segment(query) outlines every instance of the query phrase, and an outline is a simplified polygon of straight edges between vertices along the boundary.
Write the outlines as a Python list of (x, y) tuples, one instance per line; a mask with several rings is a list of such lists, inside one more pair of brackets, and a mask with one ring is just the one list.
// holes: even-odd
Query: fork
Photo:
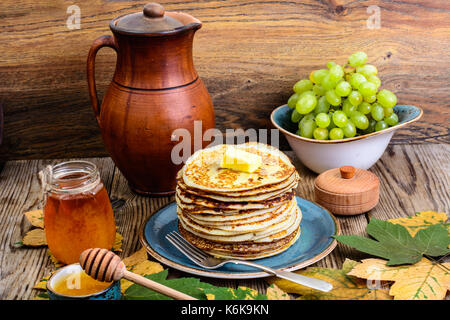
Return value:
[(216, 269), (228, 263), (233, 263), (239, 265), (244, 265), (254, 267), (260, 269), (276, 276), (311, 288), (326, 292), (330, 291), (334, 287), (329, 283), (322, 280), (304, 276), (292, 272), (281, 270), (277, 270), (269, 267), (245, 260), (233, 259), (222, 259), (216, 258), (202, 251), (185, 240), (180, 234), (174, 231), (166, 235), (166, 239), (188, 258), (197, 265), (206, 269)]

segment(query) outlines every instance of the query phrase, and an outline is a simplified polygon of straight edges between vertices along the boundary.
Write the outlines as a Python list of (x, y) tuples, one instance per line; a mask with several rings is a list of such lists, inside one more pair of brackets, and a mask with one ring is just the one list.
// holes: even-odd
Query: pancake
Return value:
[(288, 249), (299, 238), (302, 213), (294, 196), (300, 177), (287, 156), (277, 149), (267, 145), (256, 143), (247, 143), (232, 147), (262, 156), (262, 165), (252, 173), (220, 168), (220, 163), (225, 152), (230, 146), (222, 145), (198, 151), (191, 156), (177, 175), (176, 199), (179, 231), (186, 240), (198, 248), (214, 256), (223, 258), (256, 259), (276, 255)]
[(228, 146), (226, 145), (221, 145), (197, 151), (187, 160), (182, 172), (184, 183), (190, 188), (198, 189), (210, 192), (225, 192), (229, 191), (233, 192), (249, 190), (267, 185), (279, 183), (290, 177), (294, 173), (295, 168), (291, 163), (288, 157), (276, 148), (263, 144), (253, 142), (234, 146), (235, 148), (256, 154), (262, 157), (262, 164), (260, 168), (252, 173), (242, 172), (229, 169), (220, 168), (220, 162)]

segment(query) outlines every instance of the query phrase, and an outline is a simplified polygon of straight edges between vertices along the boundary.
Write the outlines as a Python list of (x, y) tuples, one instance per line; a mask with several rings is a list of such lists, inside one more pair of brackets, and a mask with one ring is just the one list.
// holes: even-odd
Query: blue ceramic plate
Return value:
[[(310, 201), (297, 197), (297, 201), (302, 211), (303, 216), (300, 227), (301, 231), (299, 239), (287, 250), (275, 256), (254, 260), (254, 262), (278, 269), (290, 271), (300, 269), (312, 264), (323, 258), (331, 252), (336, 245), (336, 240), (331, 237), (340, 233), (337, 221), (326, 209)], [(140, 239), (147, 252), (157, 260), (170, 267), (196, 275), (217, 278), (240, 279), (266, 277), (271, 274), (246, 266), (228, 264), (215, 270), (207, 270), (196, 265), (187, 258), (165, 239), (166, 234), (178, 230), (177, 226), (178, 222), (176, 211), (176, 203), (173, 202), (158, 211), (149, 218), (141, 228)]]

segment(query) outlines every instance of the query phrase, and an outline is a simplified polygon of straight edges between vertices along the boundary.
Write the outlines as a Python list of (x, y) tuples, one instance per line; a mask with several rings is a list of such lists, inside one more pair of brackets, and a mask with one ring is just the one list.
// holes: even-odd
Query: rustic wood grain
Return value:
[[(414, 215), (416, 211), (431, 210), (450, 212), (449, 181), (450, 146), (446, 145), (429, 144), (431, 145), (392, 145), (374, 167), (369, 169), (380, 178), (380, 203), (367, 214), (352, 216), (337, 216), (343, 234), (351, 234), (366, 235), (365, 228), (370, 217), (387, 219)], [(23, 212), (41, 207), (40, 186), (36, 176), (37, 172), (48, 164), (55, 163), (62, 160), (34, 160), (30, 161), (8, 161), (0, 175), (0, 299), (30, 299), (39, 292), (31, 289), (42, 277), (48, 275), (54, 268), (48, 257), (47, 248), (28, 248), (20, 247), (15, 243), (20, 240), (29, 227), (23, 218)], [(122, 257), (128, 256), (141, 247), (138, 239), (140, 226), (157, 210), (173, 201), (173, 197), (149, 198), (138, 196), (131, 192), (125, 179), (114, 165), (110, 158), (90, 158), (100, 169), (102, 179), (112, 199), (123, 200), (121, 206), (114, 211), (119, 232), (124, 236)], [(333, 252), (314, 266), (340, 268), (345, 258), (360, 260), (368, 256), (339, 243)], [(314, 197), (313, 182), (316, 176), (299, 162), (291, 150), (289, 154), (302, 178), (296, 193), (301, 197), (313, 201)], [(267, 285), (263, 279), (239, 280), (210, 279), (203, 276), (202, 280), (220, 286), (236, 287), (242, 285), (264, 292)], [(170, 278), (190, 275), (170, 269)]]
[[(449, 142), (449, 114), (450, 92), (447, 87), (450, 79), (450, 5), (448, 1), (435, 0), (423, 1), (406, 0), (402, 1), (373, 0), (341, 1), (297, 0), (287, 1), (249, 0), (215, 1), (161, 1), (167, 10), (185, 11), (204, 22), (194, 41), (195, 66), (210, 92), (215, 106), (217, 128), (270, 128), (269, 113), (277, 106), (286, 102), (295, 81), (308, 75), (310, 70), (321, 67), (328, 60), (345, 61), (348, 55), (357, 50), (364, 50), (379, 69), (383, 86), (396, 92), (400, 103), (417, 105), (425, 109), (425, 114), (421, 121), (398, 131), (393, 140), (394, 144), (410, 143)], [(5, 0), (0, 2), (0, 41), (3, 45), (0, 60), (0, 102), (4, 103), (5, 119), (4, 143), (0, 148), (0, 160), (25, 158), (89, 157), (106, 155), (98, 128), (89, 101), (85, 71), (87, 54), (91, 44), (99, 35), (110, 34), (108, 26), (110, 20), (119, 15), (140, 10), (147, 1), (133, 1), (81, 0), (76, 2), (81, 10), (81, 29), (70, 30), (66, 26), (67, 8), (73, 2), (42, 0)], [(101, 98), (114, 72), (115, 56), (113, 50), (106, 49), (100, 52), (96, 63), (98, 88)], [(381, 11), (381, 29), (371, 29), (366, 27), (368, 5), (378, 5)], [(283, 149), (288, 147), (283, 139)]]

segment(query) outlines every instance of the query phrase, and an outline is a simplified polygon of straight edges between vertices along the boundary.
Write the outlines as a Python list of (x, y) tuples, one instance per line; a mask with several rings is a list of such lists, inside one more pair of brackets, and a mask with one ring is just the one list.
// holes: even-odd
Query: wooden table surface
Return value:
[[(414, 215), (416, 211), (432, 210), (450, 213), (449, 178), (450, 148), (448, 144), (423, 144), (419, 145), (390, 145), (383, 156), (371, 170), (381, 179), (380, 202), (374, 209), (365, 214), (348, 217), (337, 217), (343, 234), (355, 234), (364, 235), (367, 222), (371, 217), (386, 219)], [(47, 247), (35, 248), (20, 247), (16, 244), (30, 227), (23, 214), (26, 211), (41, 208), (41, 196), (37, 172), (48, 164), (56, 163), (62, 160), (23, 160), (7, 162), (0, 173), (0, 299), (30, 299), (38, 293), (32, 288), (42, 277), (48, 275), (55, 268), (49, 259)], [(137, 196), (131, 192), (125, 179), (109, 158), (89, 158), (100, 168), (103, 181), (109, 192), (111, 198), (124, 200), (124, 205), (114, 212), (119, 232), (124, 236), (122, 257), (128, 256), (140, 248), (138, 231), (143, 222), (161, 207), (174, 200), (173, 197), (151, 198)], [(315, 265), (325, 267), (340, 268), (345, 258), (361, 259), (367, 256), (339, 243), (333, 252)], [(309, 200), (313, 200), (313, 182), (316, 175), (300, 164), (292, 151), (286, 153), (291, 157), (302, 177), (297, 191), (298, 195)], [(247, 280), (201, 279), (216, 285), (233, 287), (243, 285), (263, 291), (267, 285), (263, 279)], [(175, 277), (188, 275), (171, 269), (169, 275)]]

